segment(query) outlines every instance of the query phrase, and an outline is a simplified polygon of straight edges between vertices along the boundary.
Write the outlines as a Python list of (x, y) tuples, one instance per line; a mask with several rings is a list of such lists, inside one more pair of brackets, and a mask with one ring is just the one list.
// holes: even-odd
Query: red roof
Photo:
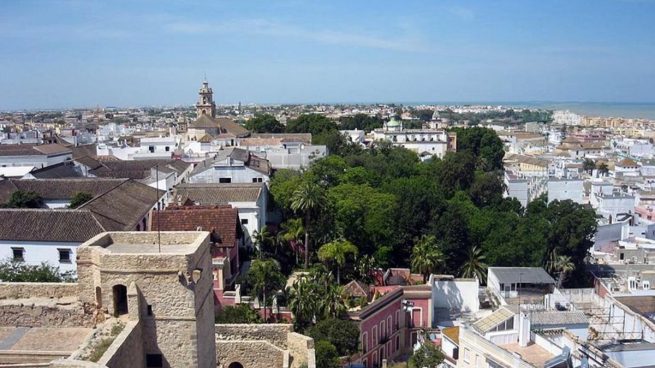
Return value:
[(169, 206), (163, 211), (159, 212), (155, 212), (152, 225), (153, 231), (157, 231), (158, 223), (162, 231), (208, 231), (214, 233), (213, 238), (217, 245), (221, 247), (235, 247), (237, 239), (242, 236), (238, 218), (238, 214), (237, 209), (230, 206)]

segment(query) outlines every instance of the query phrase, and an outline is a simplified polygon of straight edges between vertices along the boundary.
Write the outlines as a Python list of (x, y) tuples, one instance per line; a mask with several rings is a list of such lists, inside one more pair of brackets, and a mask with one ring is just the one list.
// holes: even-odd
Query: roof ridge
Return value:
[(117, 184), (117, 185), (106, 191), (96, 196), (82, 205), (77, 208), (81, 209), (84, 208), (89, 204), (93, 202), (119, 187), (123, 185), (125, 183), (132, 180), (132, 179), (127, 178), (125, 179), (118, 179), (122, 181), (121, 182)]

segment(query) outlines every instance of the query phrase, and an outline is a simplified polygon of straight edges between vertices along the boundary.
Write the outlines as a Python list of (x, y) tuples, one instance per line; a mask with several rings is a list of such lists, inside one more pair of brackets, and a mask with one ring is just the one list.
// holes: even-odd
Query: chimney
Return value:
[(526, 347), (530, 341), (530, 335), (531, 323), (527, 315), (520, 311), (518, 316), (519, 320), (519, 345), (522, 347)]

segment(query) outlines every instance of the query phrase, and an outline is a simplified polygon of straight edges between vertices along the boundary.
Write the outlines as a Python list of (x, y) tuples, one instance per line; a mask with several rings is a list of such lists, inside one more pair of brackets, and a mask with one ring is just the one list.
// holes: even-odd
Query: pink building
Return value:
[(361, 354), (355, 357), (352, 361), (361, 363), (366, 367), (382, 367), (382, 359), (393, 359), (409, 351), (421, 330), (429, 330), (432, 326), (431, 313), (431, 287), (427, 285), (403, 286), (395, 286), (372, 287), (371, 295), (382, 295), (358, 311), (349, 313), (349, 318), (358, 323), (360, 332)]

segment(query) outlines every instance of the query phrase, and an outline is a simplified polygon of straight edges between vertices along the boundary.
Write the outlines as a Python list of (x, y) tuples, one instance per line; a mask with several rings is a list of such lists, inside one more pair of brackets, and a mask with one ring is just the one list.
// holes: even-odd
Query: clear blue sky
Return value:
[(655, 0), (471, 1), (296, 0), (240, 1), (31, 1), (1, 0), (0, 5), (0, 109), (60, 107), (170, 105), (192, 104), (205, 73), (219, 103), (369, 102), (454, 101), (568, 101), (655, 102)]

